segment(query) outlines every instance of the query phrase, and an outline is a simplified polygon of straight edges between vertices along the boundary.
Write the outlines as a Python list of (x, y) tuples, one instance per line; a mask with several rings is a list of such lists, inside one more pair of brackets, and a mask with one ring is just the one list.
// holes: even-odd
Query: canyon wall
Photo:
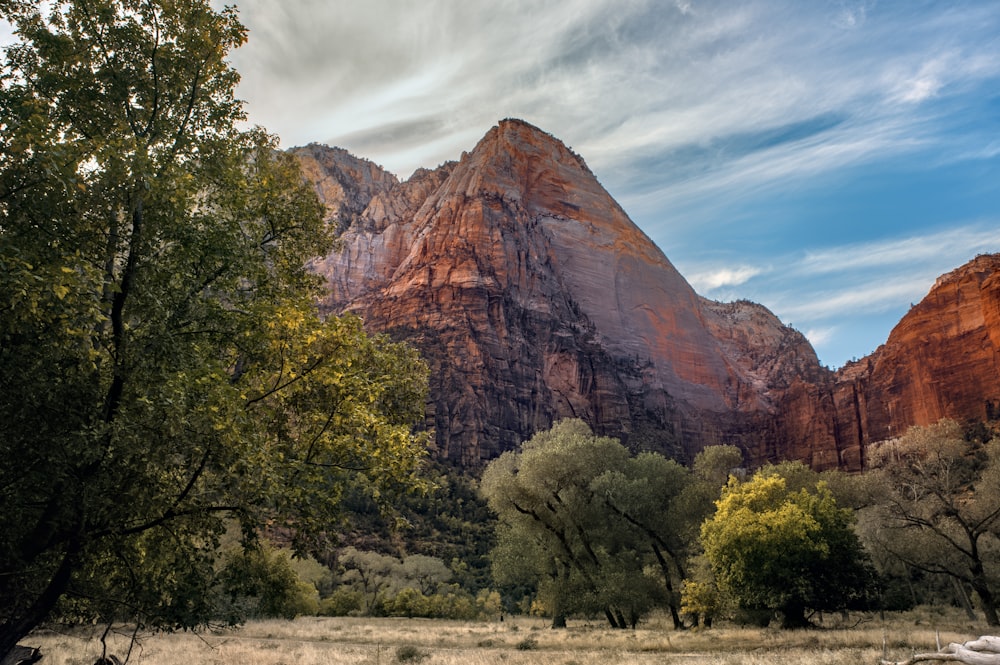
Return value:
[(899, 324), (885, 345), (870, 357), (834, 373), (822, 367), (807, 339), (752, 302), (719, 303), (700, 298), (665, 256), (602, 187), (582, 159), (549, 134), (518, 120), (505, 120), (491, 130), (472, 151), (433, 170), (420, 170), (403, 183), (372, 163), (338, 149), (312, 145), (294, 150), (328, 208), (330, 224), (343, 231), (338, 251), (313, 263), (329, 286), (321, 307), (325, 313), (355, 312), (364, 318), (367, 327), (415, 345), (432, 368), (428, 424), (436, 431), (436, 455), (463, 466), (476, 467), (564, 417), (582, 417), (598, 432), (618, 436), (633, 448), (654, 449), (685, 461), (707, 444), (729, 443), (741, 447), (751, 465), (778, 459), (801, 459), (818, 468), (860, 468), (865, 444), (942, 417), (987, 417), (1000, 407), (1000, 300), (996, 257), (982, 257), (946, 276)]

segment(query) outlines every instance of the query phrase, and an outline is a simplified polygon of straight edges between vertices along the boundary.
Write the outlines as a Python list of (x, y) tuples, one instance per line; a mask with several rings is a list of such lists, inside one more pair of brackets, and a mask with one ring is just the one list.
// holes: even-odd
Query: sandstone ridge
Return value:
[[(426, 356), (432, 370), (428, 423), (436, 430), (437, 456), (473, 468), (564, 417), (582, 417), (600, 432), (618, 436), (636, 448), (652, 448), (685, 460), (706, 444), (739, 444), (750, 463), (779, 458), (802, 459), (818, 467), (855, 467), (863, 463), (863, 446), (891, 422), (895, 428), (939, 414), (964, 417), (983, 389), (1000, 405), (996, 379), (1000, 310), (992, 263), (981, 256), (978, 281), (955, 274), (931, 291), (936, 295), (924, 318), (904, 328), (859, 369), (835, 374), (821, 367), (809, 342), (763, 307), (750, 302), (718, 303), (700, 298), (670, 262), (602, 187), (582, 158), (552, 136), (520, 120), (506, 120), (490, 130), (471, 152), (434, 170), (420, 170), (403, 183), (374, 164), (334, 148), (312, 145), (294, 150), (330, 211), (330, 223), (343, 231), (338, 251), (314, 263), (329, 285), (324, 312), (356, 311), (371, 329), (414, 344)], [(915, 338), (964, 336), (955, 348), (974, 338), (981, 347), (973, 365), (985, 378), (955, 392), (909, 394), (908, 384), (926, 365), (922, 359), (901, 375), (899, 368)], [(961, 294), (964, 305), (947, 326), (930, 330), (951, 294)], [(965, 369), (933, 369), (934, 381), (954, 381)], [(972, 295), (982, 301), (981, 313), (973, 317)], [(992, 361), (993, 383), (984, 374)]]

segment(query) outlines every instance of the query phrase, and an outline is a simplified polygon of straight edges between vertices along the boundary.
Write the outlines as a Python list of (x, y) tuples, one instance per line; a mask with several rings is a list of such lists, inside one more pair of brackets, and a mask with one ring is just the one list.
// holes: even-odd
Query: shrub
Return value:
[(681, 613), (701, 620), (706, 627), (711, 627), (714, 618), (719, 615), (722, 605), (719, 590), (713, 582), (696, 581), (687, 579), (682, 583), (681, 602)]
[(529, 637), (517, 643), (516, 649), (521, 651), (534, 650), (538, 648), (538, 640), (532, 637)]
[(417, 647), (412, 645), (402, 645), (396, 649), (396, 660), (401, 663), (418, 663), (430, 655)]
[(342, 587), (337, 589), (328, 597), (323, 600), (320, 605), (320, 614), (327, 616), (349, 616), (361, 613), (364, 600), (363, 593), (352, 589)]
[(426, 617), (430, 616), (430, 606), (429, 599), (418, 590), (410, 587), (401, 590), (396, 596), (386, 603), (386, 607), (387, 613), (391, 616), (420, 617)]

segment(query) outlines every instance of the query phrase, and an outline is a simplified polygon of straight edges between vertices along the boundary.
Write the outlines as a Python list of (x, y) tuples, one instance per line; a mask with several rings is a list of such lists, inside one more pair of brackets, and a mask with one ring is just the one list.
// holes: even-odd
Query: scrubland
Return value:
[[(255, 621), (236, 629), (191, 633), (141, 635), (129, 654), (132, 631), (122, 628), (107, 636), (107, 652), (137, 665), (389, 665), (393, 663), (422, 663), (426, 665), (595, 665), (602, 664), (641, 665), (649, 664), (722, 665), (852, 665), (877, 662), (884, 656), (899, 661), (918, 651), (934, 650), (936, 643), (961, 642), (988, 632), (984, 624), (973, 622), (957, 611), (924, 608), (917, 611), (880, 617), (876, 615), (825, 616), (815, 629), (790, 631), (721, 625), (710, 629), (674, 631), (665, 619), (654, 617), (635, 630), (610, 630), (597, 621), (572, 621), (566, 630), (551, 630), (543, 618), (507, 617), (505, 621), (477, 622), (389, 618), (334, 618), (304, 617), (291, 621)], [(102, 652), (101, 629), (75, 629), (68, 632), (42, 631), (24, 642), (43, 649), (45, 665), (92, 665)]]

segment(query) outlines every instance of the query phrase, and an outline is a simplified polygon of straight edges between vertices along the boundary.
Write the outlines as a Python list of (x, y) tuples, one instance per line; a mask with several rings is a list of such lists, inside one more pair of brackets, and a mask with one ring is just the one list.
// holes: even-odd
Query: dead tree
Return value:
[(39, 649), (20, 645), (16, 645), (11, 650), (0, 662), (0, 665), (29, 665), (36, 662), (43, 657)]
[(1000, 665), (1000, 637), (990, 636), (983, 636), (975, 640), (969, 641), (962, 644), (952, 643), (934, 652), (917, 654), (904, 661), (895, 661), (881, 660), (882, 665), (912, 665), (916, 663), (936, 661), (961, 663), (965, 665)]

